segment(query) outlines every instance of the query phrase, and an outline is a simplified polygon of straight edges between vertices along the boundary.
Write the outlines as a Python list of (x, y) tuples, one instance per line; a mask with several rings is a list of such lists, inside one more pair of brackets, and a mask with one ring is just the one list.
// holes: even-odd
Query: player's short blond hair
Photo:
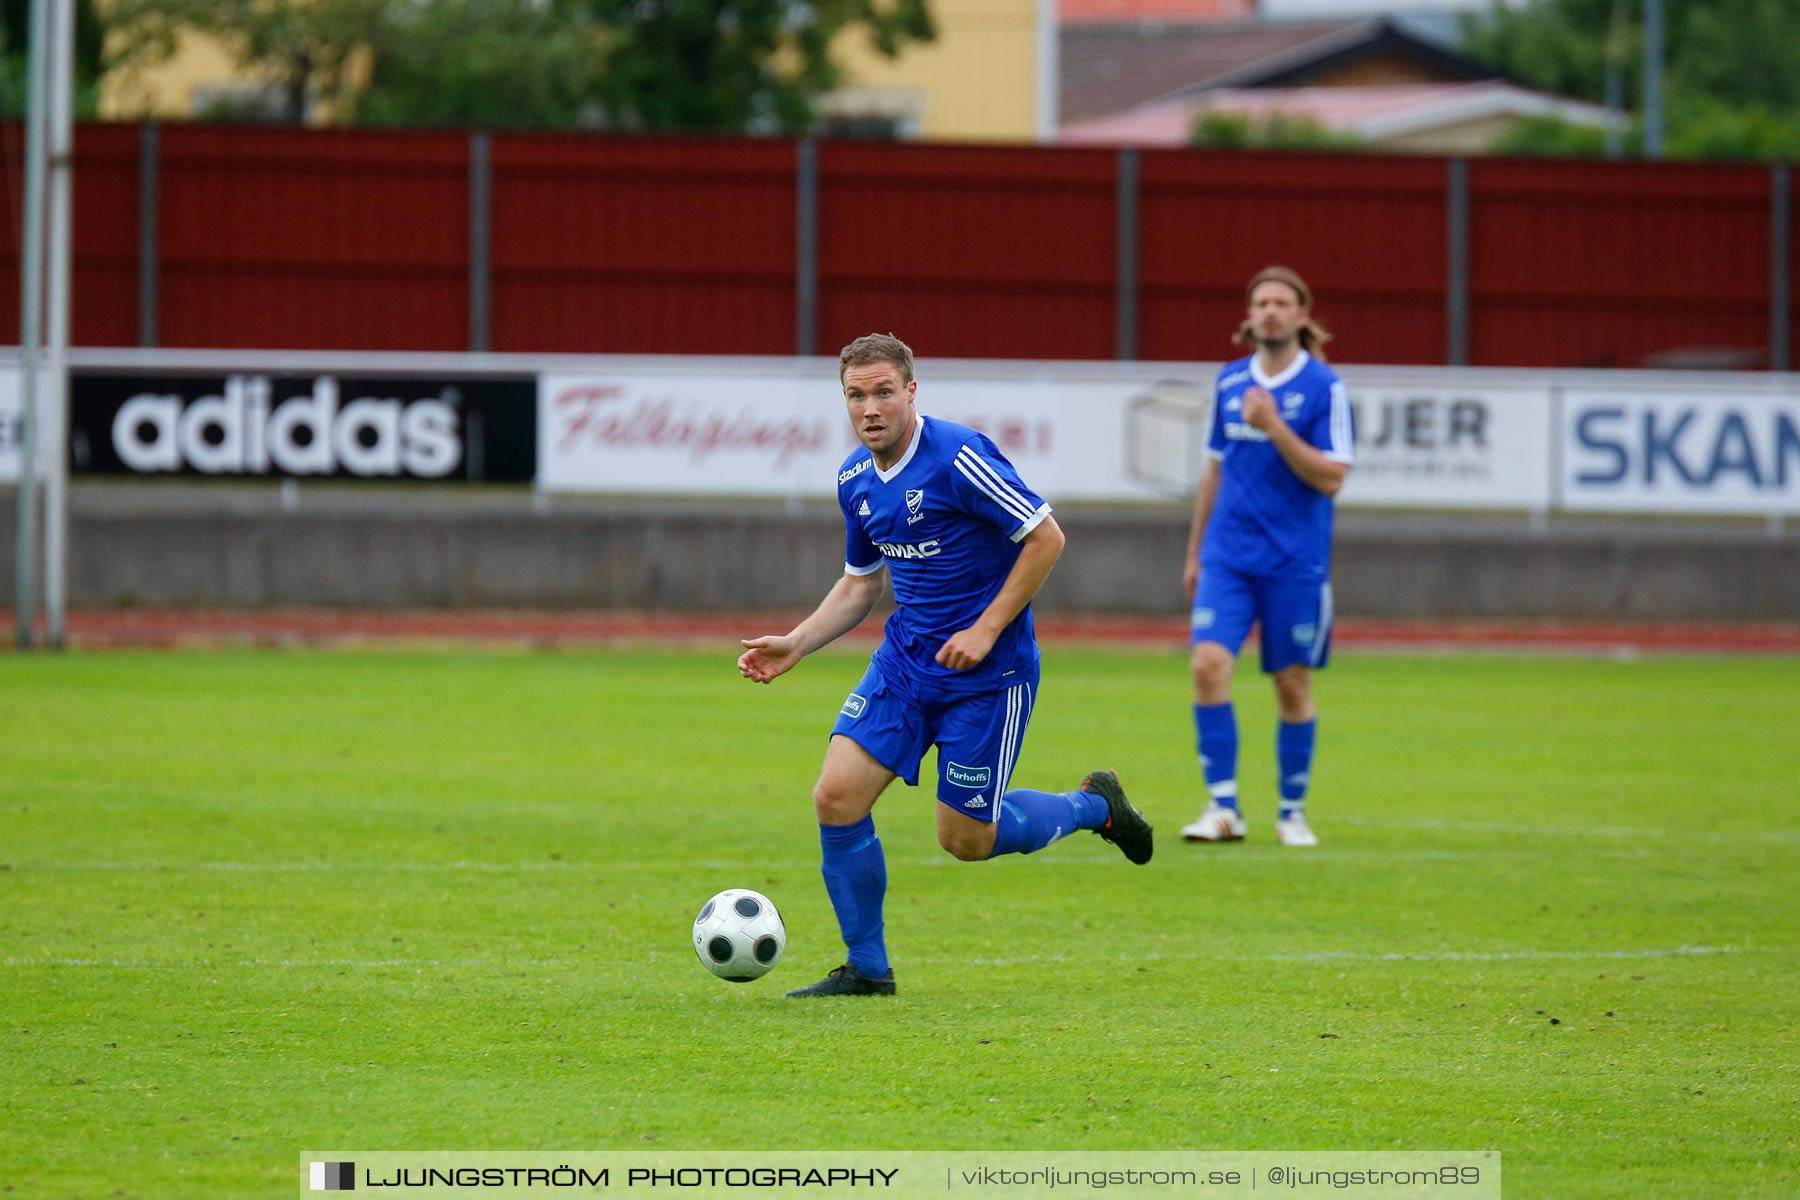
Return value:
[(892, 334), (873, 333), (856, 338), (840, 350), (840, 383), (849, 368), (882, 363), (892, 365), (900, 372), (903, 383), (911, 383), (914, 377), (913, 353), (908, 345)]
[[(1272, 282), (1283, 284), (1295, 292), (1299, 307), (1311, 309), (1313, 293), (1302, 277), (1291, 268), (1279, 265), (1270, 265), (1253, 276), (1246, 288), (1246, 301), (1250, 301), (1259, 285)], [(1301, 347), (1314, 357), (1324, 359), (1323, 344), (1333, 337), (1324, 327), (1311, 317), (1310, 312), (1300, 325), (1297, 336)], [(1240, 324), (1232, 339), (1234, 343), (1253, 349), (1257, 347), (1252, 320), (1246, 318)]]

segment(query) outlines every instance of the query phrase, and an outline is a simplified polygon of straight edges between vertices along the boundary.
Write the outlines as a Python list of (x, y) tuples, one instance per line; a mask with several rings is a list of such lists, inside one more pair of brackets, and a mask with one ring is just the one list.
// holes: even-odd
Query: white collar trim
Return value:
[(1274, 388), (1283, 386), (1290, 382), (1311, 360), (1309, 353), (1301, 349), (1292, 363), (1277, 376), (1268, 376), (1263, 373), (1258, 356), (1252, 355), (1250, 371), (1255, 382), (1265, 388)]
[(906, 451), (891, 469), (883, 470), (877, 466), (874, 472), (883, 483), (889, 482), (905, 469), (915, 455), (921, 443), (924, 430), (925, 418), (923, 414), (916, 414), (917, 419), (913, 438)]

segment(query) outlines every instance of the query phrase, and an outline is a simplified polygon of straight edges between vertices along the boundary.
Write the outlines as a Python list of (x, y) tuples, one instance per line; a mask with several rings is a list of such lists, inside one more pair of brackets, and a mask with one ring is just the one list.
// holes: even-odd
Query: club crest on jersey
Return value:
[(922, 506), (926, 495), (922, 489), (908, 489), (905, 495), (906, 504), (909, 514), (907, 524), (914, 524), (923, 518)]

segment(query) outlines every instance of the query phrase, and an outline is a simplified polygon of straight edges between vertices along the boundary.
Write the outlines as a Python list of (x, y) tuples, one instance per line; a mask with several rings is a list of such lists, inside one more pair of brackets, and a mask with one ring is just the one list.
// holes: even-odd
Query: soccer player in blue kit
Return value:
[(891, 576), (897, 605), (867, 671), (845, 701), (832, 730), (813, 800), (822, 845), (822, 874), (849, 956), (819, 983), (787, 993), (791, 997), (895, 994), (883, 931), (886, 866), (871, 809), (896, 776), (915, 786), (927, 747), (938, 746), (936, 823), (940, 846), (965, 862), (1033, 852), (1079, 829), (1093, 830), (1139, 865), (1152, 858), (1153, 831), (1109, 771), (1091, 771), (1077, 791), (1054, 794), (1009, 786), (1035, 702), (1040, 660), (1029, 606), (1060, 554), (1065, 541), (1048, 504), (1028, 488), (990, 440), (971, 428), (918, 413), (912, 351), (896, 337), (873, 334), (852, 341), (840, 353), (840, 383), (859, 445), (837, 472), (838, 498), (846, 526), (845, 571), (814, 612), (786, 635), (745, 639), (738, 665), (744, 678), (767, 684), (860, 623), (871, 612)]
[(1180, 830), (1184, 840), (1207, 842), (1241, 841), (1248, 829), (1237, 796), (1238, 730), (1230, 692), (1235, 660), (1254, 622), (1260, 626), (1261, 666), (1273, 678), (1280, 712), (1276, 743), (1280, 799), (1275, 832), (1284, 846), (1315, 846), (1319, 843), (1303, 812), (1317, 733), (1311, 674), (1327, 664), (1333, 613), (1329, 575), (1334, 500), (1354, 458), (1352, 416), (1344, 385), (1318, 354), (1328, 334), (1310, 318), (1311, 293), (1298, 273), (1272, 266), (1253, 276), (1248, 289), (1248, 313), (1235, 338), (1255, 352), (1220, 368), (1207, 464), (1200, 480), (1188, 543), (1184, 582), (1191, 599), (1191, 665), (1198, 750), (1211, 801), (1198, 819)]

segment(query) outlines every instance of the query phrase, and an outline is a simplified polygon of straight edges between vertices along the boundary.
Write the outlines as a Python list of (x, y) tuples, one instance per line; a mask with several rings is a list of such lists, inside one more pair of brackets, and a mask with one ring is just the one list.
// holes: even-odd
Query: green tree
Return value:
[[(1800, 59), (1800, 5), (1791, 0), (1664, 0), (1664, 150), (1673, 157), (1773, 158), (1800, 155)], [(1626, 107), (1635, 108), (1640, 102), (1644, 63), (1643, 0), (1537, 0), (1518, 9), (1496, 5), (1492, 12), (1463, 20), (1463, 48), (1467, 53), (1534, 87), (1596, 101), (1604, 100), (1610, 36)], [(1600, 153), (1603, 139), (1551, 120), (1523, 122), (1498, 147), (1512, 152)], [(1641, 129), (1629, 141), (1641, 146)]]
[(1274, 113), (1259, 121), (1244, 113), (1214, 110), (1197, 115), (1190, 132), (1189, 145), (1227, 149), (1252, 147), (1274, 149), (1353, 149), (1363, 145), (1363, 139), (1354, 133), (1332, 130), (1311, 117)]
[(591, 28), (539, 0), (435, 0), (394, 11), (371, 38), (368, 79), (355, 98), (354, 117), (359, 123), (384, 126), (489, 126), (556, 129), (594, 123), (601, 65)]
[[(154, 62), (172, 55), (183, 32), (200, 32), (216, 38), (256, 82), (274, 91), (273, 106), (256, 106), (257, 114), (295, 123), (306, 121), (320, 103), (339, 111), (356, 88), (355, 68), (393, 9), (401, 5), (394, 0), (116, 0), (106, 15), (120, 62)], [(232, 115), (228, 104), (210, 115)]]
[(602, 59), (598, 99), (605, 124), (624, 128), (691, 131), (798, 132), (811, 124), (814, 98), (840, 84), (842, 73), (830, 53), (833, 41), (846, 31), (860, 29), (880, 54), (895, 58), (908, 42), (931, 42), (936, 33), (924, 0), (650, 0), (564, 0), (598, 28)]
[(182, 30), (202, 31), (223, 40), (241, 65), (281, 92), (280, 117), (301, 121), (322, 101), (336, 119), (391, 125), (485, 124), (549, 128), (587, 127), (702, 132), (799, 132), (811, 124), (816, 97), (840, 83), (841, 73), (830, 52), (835, 38), (859, 30), (886, 56), (935, 35), (925, 0), (116, 0), (112, 21), (129, 56), (151, 59), (171, 53)]
[(1800, 7), (1791, 0), (1721, 0), (1705, 4), (1690, 2), (1678, 6), (1683, 16), (1678, 35), (1667, 39), (1672, 50), (1671, 71), (1673, 82), (1684, 94), (1712, 99), (1739, 108), (1761, 107), (1771, 112), (1800, 111)]
[(1792, 111), (1774, 112), (1761, 103), (1735, 105), (1705, 94), (1685, 90), (1670, 98), (1665, 146), (1669, 156), (1683, 158), (1771, 161), (1800, 158), (1800, 115)]
[[(1481, 15), (1465, 14), (1462, 21), (1463, 52), (1520, 81), (1548, 91), (1600, 102), (1604, 98), (1608, 36), (1615, 0), (1536, 0), (1522, 7), (1508, 7), (1495, 0), (1491, 11)], [(1624, 23), (1622, 57), (1629, 67), (1627, 86), (1636, 89), (1642, 58), (1642, 25), (1635, 15)], [(1641, 0), (1623, 0), (1626, 8), (1634, 11), (1641, 7)]]
[[(1603, 130), (1570, 122), (1556, 116), (1529, 116), (1520, 119), (1494, 142), (1491, 148), (1497, 153), (1541, 157), (1586, 157), (1599, 156), (1605, 152), (1605, 134)], [(1634, 134), (1633, 143), (1642, 142)]]
[[(29, 22), (30, 0), (0, 0), (0, 76), (0, 119), (19, 119), (24, 115), (28, 102), (29, 78)], [(74, 113), (79, 117), (92, 116), (95, 110), (98, 81), (107, 67), (103, 52), (104, 28), (91, 0), (76, 0), (74, 35)]]

